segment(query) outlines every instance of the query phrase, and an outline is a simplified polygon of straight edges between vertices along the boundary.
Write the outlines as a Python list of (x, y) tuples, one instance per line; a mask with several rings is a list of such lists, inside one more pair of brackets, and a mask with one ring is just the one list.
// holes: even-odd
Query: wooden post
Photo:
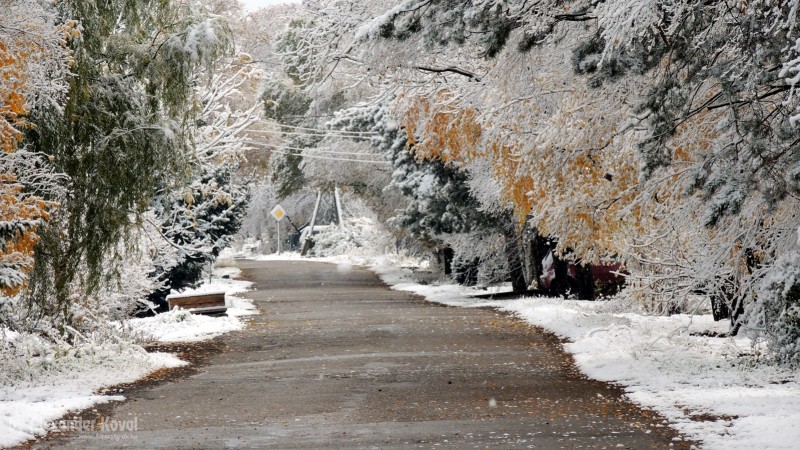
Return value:
[(312, 217), (309, 226), (308, 233), (305, 240), (302, 243), (301, 252), (301, 256), (305, 256), (310, 249), (313, 242), (313, 232), (318, 211), (321, 200), (321, 190), (318, 189), (317, 193), (317, 197), (314, 208), (312, 213)]
[(339, 223), (339, 227), (342, 232), (345, 228), (343, 220), (343, 217), (341, 203), (338, 186), (335, 186), (334, 192), (334, 196), (336, 208), (337, 218)]
[(318, 211), (321, 200), (321, 190), (318, 189), (316, 202), (313, 210), (312, 215), (311, 221), (309, 227), (310, 227), (309, 231), (308, 238), (311, 238), (313, 236), (313, 232)]

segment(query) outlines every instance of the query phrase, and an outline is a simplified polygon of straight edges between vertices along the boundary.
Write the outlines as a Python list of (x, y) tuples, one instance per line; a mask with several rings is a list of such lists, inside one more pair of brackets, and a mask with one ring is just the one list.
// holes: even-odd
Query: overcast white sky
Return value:
[(300, 0), (239, 0), (243, 5), (245, 9), (249, 11), (253, 11), (262, 7), (279, 4), (286, 3), (300, 3)]

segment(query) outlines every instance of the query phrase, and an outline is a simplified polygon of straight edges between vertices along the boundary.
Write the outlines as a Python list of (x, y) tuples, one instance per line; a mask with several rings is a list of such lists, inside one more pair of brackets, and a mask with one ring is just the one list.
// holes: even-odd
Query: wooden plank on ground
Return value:
[(189, 312), (196, 314), (224, 314), (227, 310), (224, 291), (206, 292), (194, 294), (175, 294), (167, 296), (169, 311), (177, 307), (189, 310)]

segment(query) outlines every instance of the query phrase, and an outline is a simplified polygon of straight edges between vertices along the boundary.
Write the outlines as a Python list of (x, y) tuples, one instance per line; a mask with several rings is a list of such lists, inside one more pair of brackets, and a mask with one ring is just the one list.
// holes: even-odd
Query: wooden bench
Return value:
[(219, 291), (217, 292), (207, 292), (192, 294), (177, 294), (167, 295), (167, 299), (169, 310), (179, 307), (185, 309), (194, 314), (219, 315), (225, 314), (227, 310), (225, 299), (225, 291)]

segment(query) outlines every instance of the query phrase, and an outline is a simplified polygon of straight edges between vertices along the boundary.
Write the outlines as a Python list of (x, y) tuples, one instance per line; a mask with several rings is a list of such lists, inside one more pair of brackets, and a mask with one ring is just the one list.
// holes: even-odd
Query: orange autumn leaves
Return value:
[(24, 187), (18, 183), (13, 175), (0, 174), (0, 223), (4, 222), (10, 224), (17, 229), (14, 237), (5, 241), (0, 241), (0, 267), (11, 268), (20, 274), (16, 277), (19, 281), (14, 281), (8, 284), (0, 284), (0, 292), (10, 296), (19, 292), (24, 286), (22, 275), (30, 271), (33, 266), (33, 251), (38, 239), (34, 228), (28, 226), (34, 221), (47, 218), (47, 210), (52, 206), (38, 197), (25, 195)]
[[(708, 111), (699, 114), (681, 124), (668, 144), (674, 163), (643, 184), (640, 180), (641, 161), (636, 149), (636, 133), (621, 131), (626, 111), (599, 113), (602, 102), (594, 101), (592, 92), (578, 90), (573, 94), (564, 95), (559, 106), (549, 117), (533, 120), (524, 113), (513, 123), (491, 123), (474, 108), (461, 106), (451, 93), (444, 91), (430, 98), (403, 98), (396, 104), (411, 150), (419, 160), (439, 160), (460, 171), (478, 159), (490, 162), (493, 180), (500, 188), (502, 198), (515, 212), (521, 223), (526, 221), (545, 235), (559, 237), (559, 251), (571, 250), (576, 257), (594, 261), (611, 258), (617, 259), (627, 251), (626, 242), (648, 234), (662, 219), (660, 212), (685, 199), (684, 180), (685, 167), (696, 163), (698, 155), (707, 150), (717, 136), (715, 126), (720, 120), (720, 112)], [(528, 111), (534, 111), (536, 104), (526, 105)]]
[[(24, 275), (33, 268), (33, 251), (38, 238), (32, 225), (36, 221), (47, 218), (51, 204), (29, 193), (13, 173), (0, 173), (0, 224), (13, 231), (0, 241), (0, 268), (5, 267), (8, 271), (5, 282), (0, 284), (0, 293), (10, 296), (19, 292), (24, 286)], [(0, 42), (0, 147), (1, 157), (10, 160), (22, 141), (22, 130), (29, 126), (25, 119), (28, 113), (26, 101), (27, 82), (26, 63), (31, 54), (27, 51), (18, 49), (32, 46), (14, 46), (17, 50), (13, 51), (6, 42)]]
[[(628, 215), (622, 209), (629, 206), (635, 193), (631, 188), (636, 184), (638, 173), (635, 158), (599, 149), (608, 143), (599, 140), (592, 145), (559, 148), (544, 144), (530, 145), (530, 138), (523, 133), (507, 132), (504, 138), (497, 133), (485, 133), (483, 128), (493, 125), (479, 123), (478, 110), (461, 107), (445, 93), (434, 99), (415, 98), (403, 102), (402, 124), (405, 128), (413, 152), (418, 159), (438, 159), (458, 169), (477, 159), (491, 161), (493, 179), (501, 189), (502, 198), (513, 208), (521, 223), (529, 219), (542, 233), (558, 237), (561, 251), (569, 247), (585, 258), (602, 258), (618, 253), (618, 234), (624, 223), (619, 217)], [(588, 140), (598, 138), (592, 133), (579, 137)], [(564, 126), (553, 123), (553, 127)]]
[(436, 101), (444, 102), (446, 106), (434, 106), (430, 100), (422, 98), (413, 98), (407, 101), (404, 106), (402, 122), (411, 149), (419, 160), (438, 160), (458, 168), (478, 158), (491, 158), (495, 179), (501, 182), (504, 197), (514, 205), (523, 219), (530, 209), (530, 203), (526, 194), (532, 187), (530, 178), (517, 176), (519, 161), (510, 147), (494, 143), (487, 148), (482, 141), (483, 134), (476, 109), (459, 108), (456, 103), (448, 103), (451, 99), (448, 93), (440, 92)]
[[(481, 127), (476, 120), (476, 112), (472, 109), (460, 109), (456, 106), (439, 106), (435, 108), (428, 99), (418, 98), (412, 98), (406, 106), (402, 124), (405, 128), (408, 141), (418, 159), (438, 159), (448, 164), (464, 162), (476, 157), (481, 136)], [(446, 104), (449, 94), (443, 92), (438, 95), (437, 102)], [(418, 141), (415, 136), (422, 136)]]
[(17, 52), (11, 51), (6, 43), (0, 41), (0, 148), (7, 153), (13, 152), (21, 138), (20, 128), (24, 127), (24, 117), (27, 113), (24, 92), (26, 88), (25, 65), (26, 53), (21, 51)]

